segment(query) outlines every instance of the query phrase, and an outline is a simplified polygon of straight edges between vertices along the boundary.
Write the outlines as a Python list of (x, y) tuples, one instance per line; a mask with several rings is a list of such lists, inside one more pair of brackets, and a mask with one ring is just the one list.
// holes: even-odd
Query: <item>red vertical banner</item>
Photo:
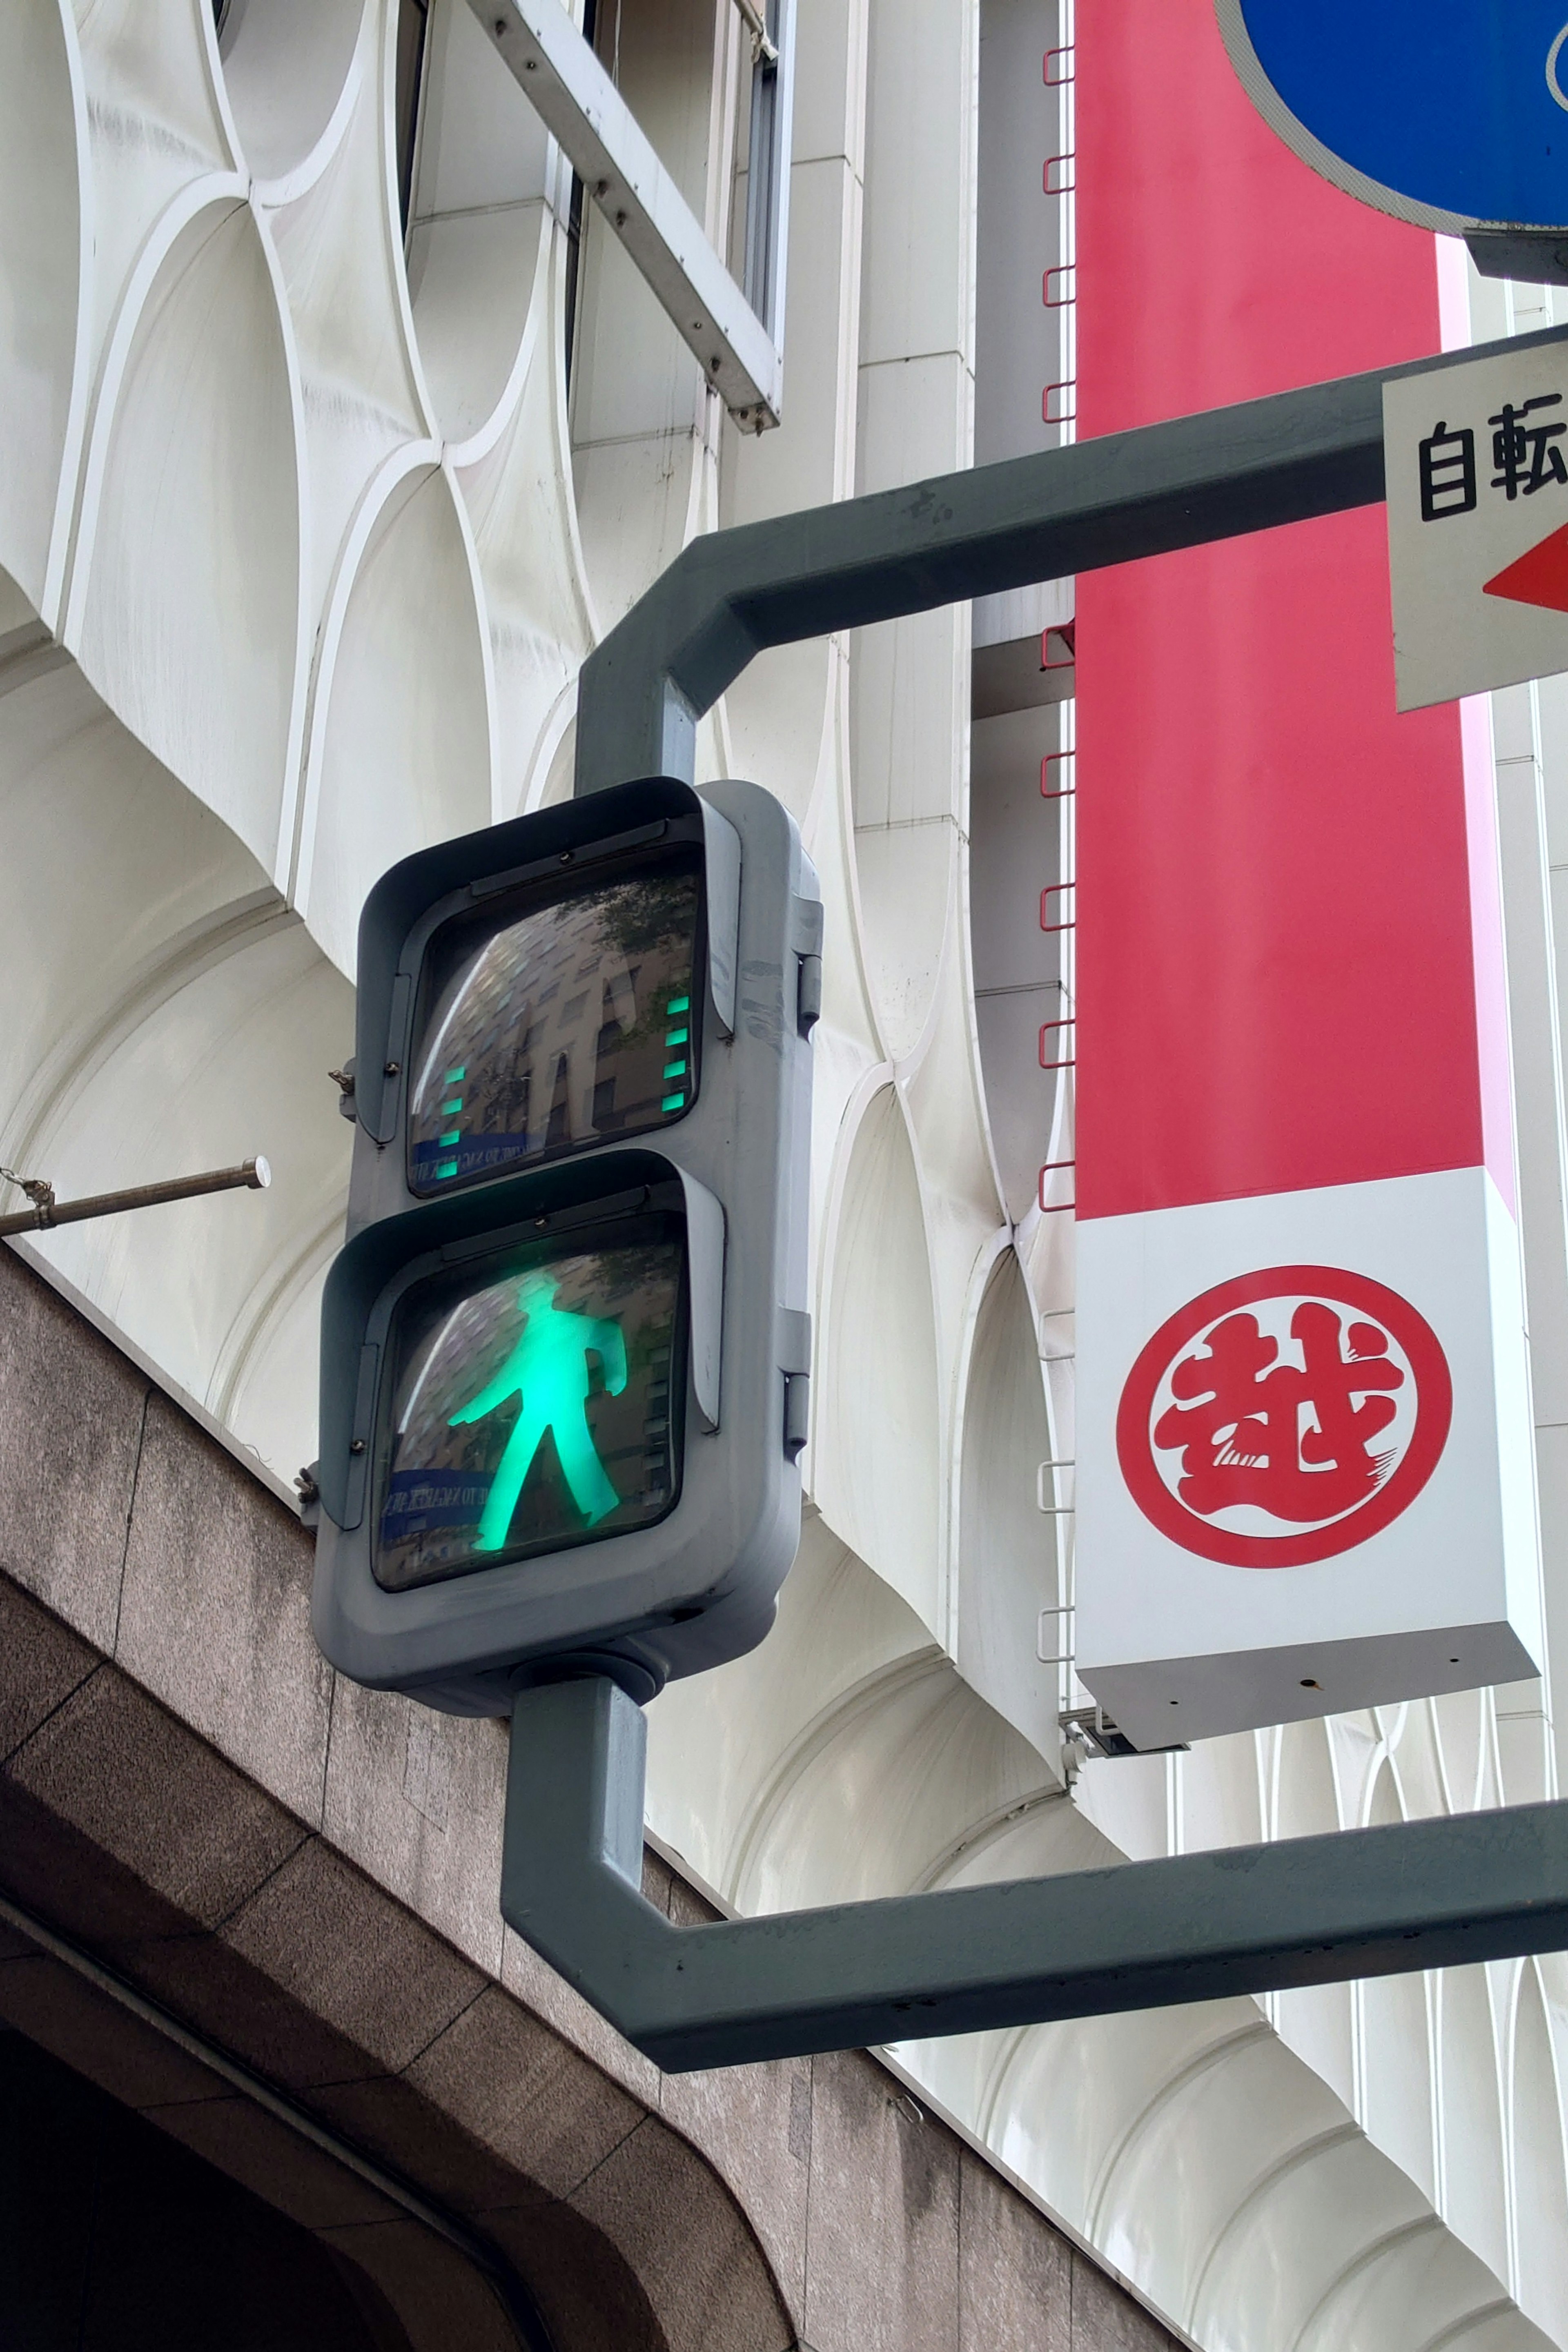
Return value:
[[(1080, 578), (1078, 608), (1079, 1670), (1131, 1737), (1145, 1744), (1527, 1675), (1538, 1652), (1536, 1540), (1485, 706), (1395, 714), (1384, 511), (1379, 506)], [(1210, 8), (1197, 0), (1096, 0), (1078, 24), (1079, 418), (1085, 438), (1437, 351), (1441, 344), (1436, 243), (1328, 187), (1265, 128), (1234, 77)]]

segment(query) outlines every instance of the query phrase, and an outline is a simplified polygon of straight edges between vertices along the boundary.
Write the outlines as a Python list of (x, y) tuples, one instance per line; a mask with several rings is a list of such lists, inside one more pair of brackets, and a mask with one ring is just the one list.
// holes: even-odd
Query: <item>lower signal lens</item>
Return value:
[(376, 1520), (374, 1573), (384, 1589), (402, 1590), (655, 1524), (675, 1505), (679, 1486), (680, 1403), (684, 1394), (683, 1244), (678, 1237), (581, 1251), (517, 1255), (488, 1270), (435, 1276), (413, 1286), (398, 1306), (392, 1333), (394, 1394)]

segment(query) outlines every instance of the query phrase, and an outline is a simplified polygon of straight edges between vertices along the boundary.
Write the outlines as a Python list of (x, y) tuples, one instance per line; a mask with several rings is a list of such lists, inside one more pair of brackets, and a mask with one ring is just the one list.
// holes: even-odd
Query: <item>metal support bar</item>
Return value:
[(271, 1181), (268, 1162), (259, 1156), (235, 1167), (60, 1202), (53, 1198), (52, 1188), (42, 1184), (36, 1189), (48, 1197), (39, 1198), (29, 1210), (0, 1217), (0, 1237), (61, 1225), (110, 1214), (235, 1189), (266, 1189)]
[(1561, 328), (1321, 384), (696, 538), (590, 656), (580, 677), (575, 791), (581, 795), (639, 775), (693, 780), (696, 722), (762, 649), (1380, 500), (1384, 495), (1382, 385), (1393, 378), (1564, 341)]
[(1568, 1802), (1541, 1804), (1010, 1883), (945, 1890), (693, 1927), (677, 1927), (640, 1894), (647, 1727), (637, 1706), (608, 1679), (587, 1678), (521, 1692), (512, 1721), (500, 1903), (507, 1921), (637, 2048), (668, 2071), (682, 2071), (1463, 1964), (1568, 1947)]
[[(558, 0), (468, 0), (473, 13), (570, 162), (729, 411), (742, 425), (756, 431), (778, 424), (782, 404), (782, 360), (774, 337), (752, 309), (594, 52)], [(779, 44), (787, 66), (787, 41)]]

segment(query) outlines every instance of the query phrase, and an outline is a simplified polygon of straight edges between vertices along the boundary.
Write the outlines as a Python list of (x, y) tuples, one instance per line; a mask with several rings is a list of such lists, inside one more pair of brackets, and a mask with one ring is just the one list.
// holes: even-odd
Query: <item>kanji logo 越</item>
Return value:
[(1226, 1282), (1194, 1298), (1164, 1323), (1140, 1353), (1123, 1388), (1118, 1416), (1118, 1454), (1129, 1490), (1148, 1520), (1183, 1548), (1221, 1563), (1247, 1568), (1303, 1566), (1347, 1551), (1390, 1525), (1424, 1488), (1442, 1453), (1452, 1416), (1452, 1383), (1443, 1349), (1425, 1318), (1399, 1294), (1362, 1276), (1338, 1269), (1300, 1265), (1270, 1268)]

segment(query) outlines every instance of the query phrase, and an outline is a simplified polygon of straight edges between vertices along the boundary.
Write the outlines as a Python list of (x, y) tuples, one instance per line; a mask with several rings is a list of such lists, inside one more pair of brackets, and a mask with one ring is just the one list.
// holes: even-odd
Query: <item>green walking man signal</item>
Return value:
[(627, 1385), (625, 1339), (618, 1324), (555, 1307), (556, 1285), (542, 1272), (525, 1276), (517, 1295), (526, 1320), (520, 1339), (496, 1375), (448, 1420), (449, 1428), (472, 1424), (521, 1394), (521, 1410), (502, 1454), (479, 1523), (475, 1550), (492, 1553), (503, 1549), (522, 1486), (546, 1433), (552, 1435), (561, 1469), (578, 1508), (593, 1526), (615, 1509), (621, 1499), (600, 1461), (585, 1415), (590, 1389), (589, 1353), (600, 1357), (607, 1393), (617, 1397)]

